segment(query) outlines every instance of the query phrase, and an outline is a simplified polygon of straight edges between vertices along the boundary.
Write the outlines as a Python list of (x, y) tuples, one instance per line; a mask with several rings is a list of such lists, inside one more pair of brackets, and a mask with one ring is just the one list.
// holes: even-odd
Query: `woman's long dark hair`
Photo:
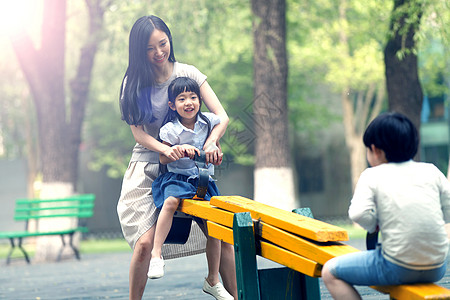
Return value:
[[(175, 104), (175, 100), (178, 95), (184, 92), (193, 92), (198, 96), (199, 100), (199, 110), (197, 115), (207, 123), (208, 129), (206, 138), (203, 144), (205, 143), (210, 134), (211, 130), (211, 123), (209, 119), (201, 112), (202, 100), (200, 92), (200, 87), (196, 81), (188, 77), (178, 77), (172, 81), (168, 88), (168, 98), (171, 103)], [(179, 119), (180, 117), (176, 110), (169, 109), (165, 119), (164, 120), (163, 125), (168, 122), (173, 121), (177, 118)]]
[(155, 29), (163, 31), (168, 37), (170, 44), (169, 62), (176, 62), (174, 54), (171, 32), (163, 20), (158, 17), (152, 15), (142, 17), (137, 20), (130, 31), (129, 42), (129, 61), (127, 69), (122, 82), (120, 94), (120, 107), (122, 116), (122, 120), (126, 121), (129, 125), (142, 125), (151, 122), (153, 118), (152, 111), (152, 106), (150, 97), (151, 93), (151, 88), (155, 81), (155, 76), (153, 72), (147, 56), (147, 49), (149, 40), (151, 35)]

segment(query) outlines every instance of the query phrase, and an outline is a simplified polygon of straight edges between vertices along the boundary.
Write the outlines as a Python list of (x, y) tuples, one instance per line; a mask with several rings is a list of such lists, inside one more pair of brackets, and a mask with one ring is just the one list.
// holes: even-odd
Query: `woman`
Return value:
[[(159, 173), (159, 154), (161, 153), (171, 160), (176, 160), (185, 155), (177, 146), (168, 146), (158, 141), (158, 133), (168, 109), (168, 86), (173, 79), (183, 76), (189, 77), (197, 81), (206, 107), (220, 118), (220, 124), (213, 129), (205, 144), (206, 157), (208, 162), (216, 164), (221, 160), (223, 155), (218, 147), (220, 138), (224, 135), (229, 120), (226, 113), (217, 97), (207, 82), (206, 77), (194, 67), (176, 62), (173, 50), (172, 38), (169, 28), (161, 19), (155, 16), (146, 16), (137, 20), (131, 29), (129, 43), (129, 64), (122, 83), (120, 99), (120, 105), (123, 119), (129, 124), (133, 135), (137, 143), (134, 148), (129, 166), (124, 176), (121, 193), (117, 208), (119, 218), (124, 236), (133, 249), (133, 254), (130, 266), (130, 299), (141, 299), (144, 292), (153, 243), (156, 222), (159, 212), (154, 205), (151, 187), (152, 183)], [(225, 287), (237, 300), (237, 292), (234, 265), (234, 253), (232, 245), (222, 243), (220, 266), (220, 273)], [(199, 253), (194, 250), (184, 254)]]

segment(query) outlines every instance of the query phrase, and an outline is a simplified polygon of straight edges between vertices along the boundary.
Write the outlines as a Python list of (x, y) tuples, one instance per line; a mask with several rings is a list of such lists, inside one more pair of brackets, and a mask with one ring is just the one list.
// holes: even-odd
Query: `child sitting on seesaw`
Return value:
[[(168, 86), (169, 110), (165, 124), (160, 130), (160, 137), (164, 144), (171, 146), (175, 146), (181, 158), (174, 161), (160, 153), (160, 160), (163, 165), (167, 164), (168, 172), (163, 174), (156, 178), (152, 185), (153, 196), (156, 207), (161, 209), (156, 225), (154, 241), (148, 274), (149, 279), (156, 279), (164, 276), (164, 261), (161, 255), (162, 246), (171, 228), (173, 217), (181, 199), (190, 199), (196, 195), (199, 172), (193, 161), (195, 153), (199, 154), (213, 127), (221, 121), (214, 113), (201, 113), (201, 107), (202, 101), (200, 93), (200, 88), (195, 80), (187, 77), (178, 77)], [(203, 291), (220, 300), (230, 300), (234, 299), (219, 281), (219, 270), (222, 242), (208, 235), (207, 237), (206, 252), (209, 272), (203, 286)], [(210, 178), (205, 199), (209, 201), (211, 197), (221, 195), (214, 181)], [(214, 164), (221, 164), (221, 157), (210, 163), (208, 169), (210, 175), (214, 174)]]
[(359, 178), (349, 209), (349, 217), (370, 233), (380, 230), (382, 238), (382, 245), (373, 250), (363, 251), (336, 257), (325, 263), (322, 272), (322, 277), (326, 286), (334, 299), (362, 299), (353, 285), (373, 286), (436, 282), (445, 275), (448, 240), (445, 224), (450, 222), (450, 184), (446, 177), (432, 164), (412, 161), (417, 152), (419, 140), (418, 132), (410, 120), (398, 113), (385, 113), (380, 115), (371, 122), (364, 133), (363, 141), (367, 149), (367, 160), (372, 167), (365, 170)]

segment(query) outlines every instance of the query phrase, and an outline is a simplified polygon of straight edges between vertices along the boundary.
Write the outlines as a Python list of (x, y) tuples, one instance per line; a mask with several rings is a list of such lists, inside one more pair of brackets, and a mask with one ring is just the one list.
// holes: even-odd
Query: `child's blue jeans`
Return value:
[(336, 257), (329, 261), (328, 266), (331, 273), (336, 277), (352, 285), (361, 285), (365, 286), (378, 285), (393, 285), (413, 283), (420, 283), (435, 282), (439, 280), (445, 275), (446, 269), (446, 261), (442, 267), (429, 270), (413, 270), (405, 268), (390, 262), (384, 258), (381, 252), (381, 247), (377, 249), (352, 253)]

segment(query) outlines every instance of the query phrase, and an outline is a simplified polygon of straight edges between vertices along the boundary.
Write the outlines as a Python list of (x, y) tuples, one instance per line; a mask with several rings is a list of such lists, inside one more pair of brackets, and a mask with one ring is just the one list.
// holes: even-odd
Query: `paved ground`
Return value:
[[(56, 263), (35, 264), (27, 265), (21, 261), (13, 261), (10, 266), (5, 265), (4, 261), (0, 262), (0, 299), (37, 299), (41, 300), (52, 299), (128, 299), (128, 270), (131, 253), (127, 253), (82, 255), (81, 261), (71, 259)], [(148, 281), (143, 299), (213, 299), (212, 297), (203, 293), (201, 289), (204, 277), (207, 271), (205, 255), (198, 255), (189, 257), (166, 261), (166, 276), (161, 279)], [(389, 297), (381, 294), (369, 288), (360, 288), (359, 290), (364, 299), (389, 299)], [(275, 264), (261, 258), (258, 262), (259, 267), (271, 267)], [(450, 288), (450, 269), (440, 284)], [(321, 281), (321, 299), (331, 299), (331, 298)], [(353, 246), (360, 248), (362, 244), (359, 242)]]

